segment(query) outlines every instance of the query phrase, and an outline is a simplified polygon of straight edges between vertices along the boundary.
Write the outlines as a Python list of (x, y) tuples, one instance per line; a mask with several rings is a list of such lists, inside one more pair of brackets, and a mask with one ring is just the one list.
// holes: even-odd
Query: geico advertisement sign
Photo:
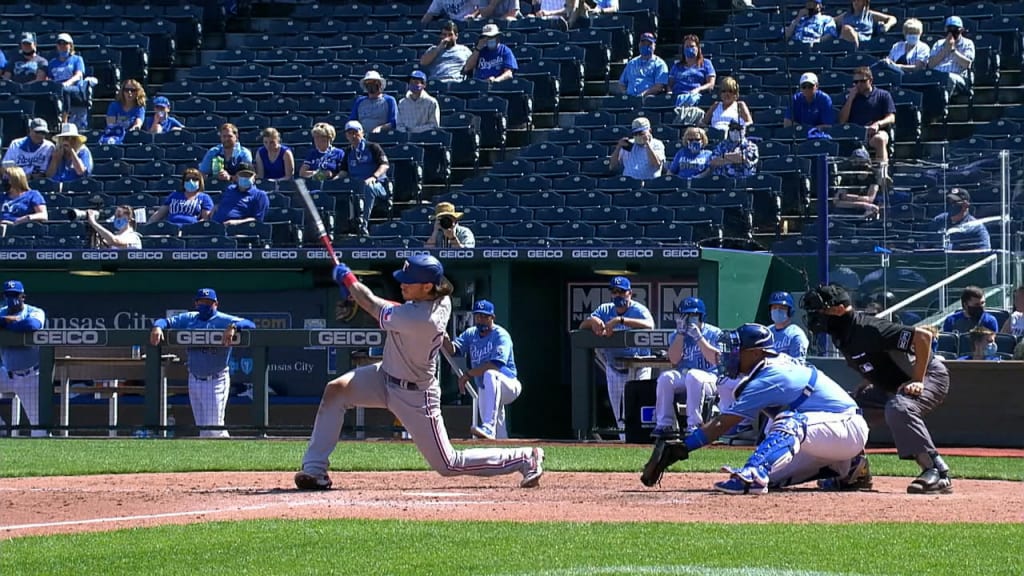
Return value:
[(73, 345), (96, 346), (106, 345), (107, 341), (107, 335), (105, 331), (97, 330), (39, 330), (25, 337), (33, 345)]
[(626, 347), (636, 347), (649, 348), (668, 347), (671, 331), (638, 331), (631, 330), (625, 331), (626, 343)]
[(364, 330), (339, 329), (337, 330), (316, 330), (310, 332), (310, 346), (362, 346), (373, 347), (382, 346), (384, 342), (384, 331)]
[[(211, 330), (199, 330), (195, 331), (171, 331), (171, 340), (173, 344), (183, 346), (224, 345), (224, 340), (223, 331)], [(248, 346), (250, 341), (249, 333), (236, 331), (230, 342), (231, 346)]]

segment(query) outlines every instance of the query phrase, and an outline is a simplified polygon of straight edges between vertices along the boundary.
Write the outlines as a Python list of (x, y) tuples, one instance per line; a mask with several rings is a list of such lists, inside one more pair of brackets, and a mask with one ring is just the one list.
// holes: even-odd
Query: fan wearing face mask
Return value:
[(736, 121), (730, 124), (726, 139), (715, 147), (710, 162), (712, 169), (712, 174), (729, 177), (748, 177), (756, 174), (759, 157), (759, 153), (757, 145), (746, 139), (744, 126)]
[(996, 333), (981, 326), (972, 329), (969, 333), (969, 339), (971, 347), (971, 352), (958, 358), (960, 360), (991, 361), (999, 361), (1002, 359), (999, 353), (996, 341)]
[(23, 32), (20, 39), (20, 59), (17, 55), (13, 57), (3, 66), (3, 79), (13, 81), (20, 84), (46, 80), (48, 62), (46, 58), (39, 55), (37, 51), (36, 36), (33, 32)]
[(230, 344), (236, 339), (238, 330), (256, 328), (255, 324), (250, 320), (223, 313), (218, 310), (218, 298), (215, 290), (211, 288), (201, 288), (196, 293), (194, 300), (195, 310), (156, 320), (150, 332), (150, 345), (159, 346), (165, 339), (164, 330), (221, 330), (223, 345), (202, 347), (194, 346), (188, 348), (189, 396), (196, 425), (199, 429), (201, 438), (226, 438), (230, 436), (224, 428), (226, 406), (230, 389), (230, 377), (228, 365), (232, 350)]
[(415, 70), (410, 75), (408, 81), (408, 91), (405, 96), (398, 104), (397, 129), (402, 132), (417, 133), (437, 129), (440, 123), (440, 113), (438, 101), (427, 92), (427, 76), (422, 70)]
[(141, 238), (136, 230), (136, 223), (132, 207), (127, 205), (120, 205), (115, 210), (113, 218), (109, 221), (110, 227), (106, 227), (98, 221), (99, 211), (90, 209), (86, 211), (87, 215), (87, 222), (94, 232), (96, 238), (94, 248), (132, 249), (142, 249)]
[(873, 66), (872, 69), (877, 70), (883, 68), (895, 71), (901, 74), (925, 68), (929, 59), (931, 48), (920, 38), (923, 31), (923, 25), (920, 20), (912, 18), (906, 21), (903, 26), (904, 40), (898, 41), (894, 43), (888, 55)]
[(948, 236), (948, 249), (956, 251), (991, 250), (991, 236), (983, 223), (979, 223), (971, 212), (971, 198), (969, 192), (962, 188), (952, 188), (946, 198), (946, 210), (932, 219), (932, 228)]
[(509, 47), (500, 41), (501, 32), (496, 24), (486, 24), (480, 32), (480, 37), (463, 69), (465, 76), (490, 83), (500, 82), (511, 79), (518, 68), (518, 64), (513, 52)]
[(370, 69), (359, 83), (367, 95), (358, 97), (353, 106), (348, 120), (359, 122), (367, 134), (379, 133), (393, 130), (397, 125), (397, 117), (398, 105), (394, 97), (383, 92), (386, 82), (379, 72)]
[(801, 363), (805, 363), (809, 346), (809, 340), (803, 329), (793, 323), (793, 316), (796, 311), (795, 301), (789, 292), (781, 291), (771, 293), (768, 301), (771, 323), (768, 328), (774, 339), (773, 347), (778, 353), (785, 354)]
[(623, 70), (618, 82), (621, 91), (631, 96), (646, 96), (659, 94), (666, 91), (669, 80), (669, 69), (664, 60), (655, 54), (656, 44), (656, 36), (651, 33), (644, 33), (641, 37), (639, 47), (639, 55), (629, 60)]
[(946, 32), (946, 37), (941, 41), (936, 42), (932, 48), (927, 67), (935, 71), (948, 73), (954, 88), (954, 93), (966, 89), (966, 81), (964, 75), (971, 67), (975, 58), (975, 46), (973, 41), (963, 36), (964, 24), (961, 18), (957, 16), (950, 16), (945, 20)]
[(683, 136), (683, 147), (679, 149), (669, 165), (668, 172), (679, 177), (688, 179), (695, 178), (705, 175), (709, 167), (712, 151), (704, 149), (708, 143), (707, 135), (703, 129), (696, 127), (688, 127)]
[(793, 39), (806, 44), (814, 44), (820, 41), (826, 36), (838, 38), (839, 34), (836, 27), (835, 18), (824, 14), (823, 11), (822, 0), (806, 0), (805, 7), (798, 11), (797, 15), (785, 29), (785, 39)]
[(231, 185), (226, 188), (212, 212), (211, 220), (221, 223), (227, 226), (235, 226), (252, 222), (263, 222), (269, 207), (269, 198), (266, 192), (256, 187), (254, 167), (247, 164), (241, 164), (237, 173), (237, 183)]
[(169, 194), (164, 201), (162, 206), (148, 219), (148, 224), (154, 223), (166, 218), (169, 223), (181, 226), (195, 223), (204, 220), (208, 220), (213, 208), (212, 198), (205, 191), (205, 186), (202, 174), (196, 168), (189, 168), (183, 172), (181, 188)]
[(962, 309), (953, 313), (946, 318), (942, 325), (941, 332), (965, 334), (978, 327), (982, 327), (997, 333), (999, 329), (997, 318), (985, 311), (985, 294), (978, 286), (967, 286), (961, 294), (961, 301)]

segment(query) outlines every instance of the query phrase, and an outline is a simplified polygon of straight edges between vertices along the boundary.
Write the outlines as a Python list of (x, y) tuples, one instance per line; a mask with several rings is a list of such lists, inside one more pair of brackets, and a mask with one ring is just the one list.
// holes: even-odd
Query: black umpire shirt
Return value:
[[(914, 351), (914, 328), (896, 323), (860, 312), (855, 312), (853, 320), (846, 334), (838, 341), (834, 335), (833, 340), (836, 346), (843, 354), (849, 366), (855, 369), (874, 385), (896, 394), (901, 385), (912, 380), (914, 371), (911, 359)], [(941, 365), (933, 355), (928, 368), (929, 373), (934, 368), (942, 369)]]

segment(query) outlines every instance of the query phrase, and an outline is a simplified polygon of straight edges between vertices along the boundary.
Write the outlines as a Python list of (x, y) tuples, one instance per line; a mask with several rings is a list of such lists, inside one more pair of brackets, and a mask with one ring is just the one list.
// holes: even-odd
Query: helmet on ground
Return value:
[(768, 302), (769, 306), (776, 305), (784, 305), (788, 307), (788, 314), (791, 318), (796, 308), (794, 298), (789, 292), (781, 291), (773, 292), (769, 297)]
[(441, 283), (444, 273), (443, 267), (439, 260), (428, 254), (417, 254), (407, 258), (402, 268), (393, 273), (394, 278), (403, 284), (415, 284), (430, 283), (436, 286)]
[(774, 338), (771, 331), (765, 326), (754, 323), (747, 323), (734, 330), (722, 332), (717, 343), (720, 351), (720, 361), (719, 365), (720, 373), (730, 378), (736, 378), (740, 372), (740, 355), (743, 350), (760, 349), (774, 356)]

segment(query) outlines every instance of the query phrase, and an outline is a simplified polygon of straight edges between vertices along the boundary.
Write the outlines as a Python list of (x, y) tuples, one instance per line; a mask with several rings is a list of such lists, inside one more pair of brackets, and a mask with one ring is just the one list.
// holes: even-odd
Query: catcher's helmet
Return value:
[(418, 254), (409, 257), (405, 262), (402, 269), (396, 271), (392, 274), (400, 283), (407, 284), (414, 284), (431, 283), (438, 286), (441, 283), (444, 273), (443, 267), (439, 260), (432, 256), (427, 254)]
[(793, 296), (789, 292), (781, 291), (771, 293), (768, 302), (769, 306), (776, 305), (784, 305), (788, 307), (788, 314), (791, 318), (796, 308)]
[(706, 313), (706, 308), (702, 299), (695, 297), (687, 297), (679, 304), (677, 311), (680, 314), (699, 314), (702, 322), (704, 320)]
[(719, 338), (718, 345), (720, 352), (720, 373), (730, 378), (738, 377), (740, 370), (740, 354), (743, 350), (756, 349), (762, 349), (774, 356), (774, 338), (771, 331), (763, 325), (752, 323), (747, 323), (734, 330), (722, 332)]

